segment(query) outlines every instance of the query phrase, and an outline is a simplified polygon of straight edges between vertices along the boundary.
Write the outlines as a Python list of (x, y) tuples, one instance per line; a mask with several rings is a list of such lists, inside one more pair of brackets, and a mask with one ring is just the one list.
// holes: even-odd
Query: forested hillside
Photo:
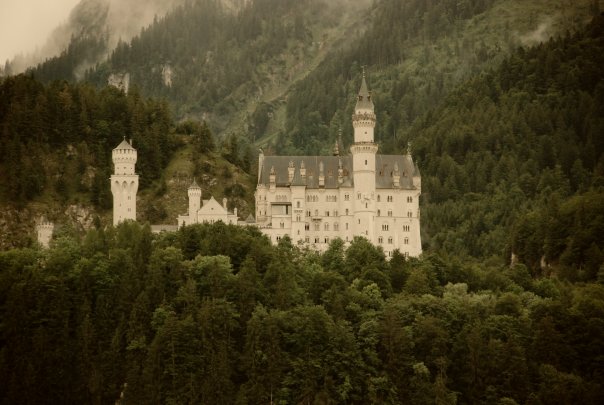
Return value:
[(324, 255), (296, 249), (286, 237), (276, 247), (256, 229), (219, 224), (185, 227), (177, 233), (152, 236), (148, 227), (128, 222), (115, 228), (92, 230), (83, 240), (63, 232), (48, 251), (25, 249), (0, 252), (0, 378), (4, 383), (0, 403), (38, 404), (43, 403), (113, 403), (123, 394), (122, 404), (163, 403), (255, 403), (443, 404), (466, 403), (503, 404), (600, 404), (604, 399), (602, 354), (604, 338), (604, 289), (601, 284), (573, 285), (554, 278), (532, 278), (525, 266), (505, 267), (475, 264), (428, 255), (419, 261), (398, 255), (386, 262), (383, 251), (358, 238), (344, 251), (342, 241), (336, 239)]
[(274, 101), (278, 102), (289, 86), (313, 67), (315, 60), (321, 60), (323, 54), (337, 43), (351, 24), (362, 16), (360, 12), (368, 2), (364, 0), (306, 0), (302, 1), (260, 0), (245, 2), (217, 0), (192, 0), (157, 18), (130, 41), (119, 42), (105, 61), (95, 65), (88, 63), (88, 70), (84, 72), (85, 61), (96, 60), (108, 41), (103, 34), (74, 38), (66, 51), (31, 70), (35, 76), (44, 81), (59, 79), (75, 80), (81, 78), (102, 86), (112, 77), (128, 77), (129, 82), (137, 85), (144, 95), (169, 99), (177, 118), (190, 117), (207, 120), (214, 130), (220, 132), (226, 129), (239, 135), (262, 134), (265, 128), (258, 128), (259, 121), (250, 119), (255, 110), (263, 107), (262, 101)]
[(408, 135), (424, 176), (424, 230), (430, 249), (476, 256), (517, 254), (519, 259), (537, 271), (542, 262), (571, 264), (576, 268), (589, 268), (587, 278), (594, 279), (602, 262), (604, 219), (604, 182), (604, 17), (600, 16), (579, 33), (554, 39), (535, 47), (521, 48), (494, 70), (481, 74), (453, 92), (440, 108), (431, 111), (415, 124)]
[(519, 46), (529, 46), (570, 31), (581, 29), (599, 10), (599, 2), (590, 0), (568, 2), (563, 0), (541, 0), (528, 2), (519, 0), (432, 0), (383, 0), (375, 2), (358, 30), (354, 41), (331, 52), (315, 70), (293, 88), (288, 97), (285, 125), (275, 142), (276, 151), (283, 154), (305, 154), (328, 153), (342, 127), (345, 144), (351, 143), (353, 131), (350, 119), (363, 64), (367, 66), (369, 84), (373, 91), (377, 117), (376, 137), (383, 153), (401, 153), (400, 143), (405, 145), (408, 139), (407, 130), (416, 120), (439, 105), (449, 92), (474, 75), (497, 65)]

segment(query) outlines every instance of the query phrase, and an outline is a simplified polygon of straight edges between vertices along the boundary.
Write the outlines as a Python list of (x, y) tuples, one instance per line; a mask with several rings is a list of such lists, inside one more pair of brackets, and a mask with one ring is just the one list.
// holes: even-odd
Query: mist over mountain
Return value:
[(88, 38), (92, 38), (103, 41), (104, 46), (104, 52), (100, 52), (95, 59), (82, 61), (83, 64), (93, 65), (98, 62), (121, 40), (127, 41), (140, 32), (141, 29), (151, 23), (155, 17), (160, 17), (177, 5), (182, 4), (186, 0), (81, 0), (71, 11), (67, 22), (57, 27), (51, 34), (40, 49), (31, 54), (16, 56), (5, 68), (9, 73), (16, 74), (47, 59), (58, 55), (67, 49), (71, 42)]

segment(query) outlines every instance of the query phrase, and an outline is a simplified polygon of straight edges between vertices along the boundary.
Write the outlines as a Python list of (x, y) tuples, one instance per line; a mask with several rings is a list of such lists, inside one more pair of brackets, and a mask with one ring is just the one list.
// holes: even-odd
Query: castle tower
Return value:
[(375, 204), (376, 200), (376, 185), (375, 181), (376, 165), (376, 155), (378, 147), (374, 142), (374, 131), (376, 120), (376, 116), (374, 112), (374, 105), (366, 82), (364, 69), (362, 81), (352, 119), (354, 130), (354, 142), (350, 149), (353, 161), (354, 197), (354, 235), (364, 235), (369, 241), (374, 242), (374, 218), (376, 210)]
[(36, 223), (37, 240), (40, 245), (45, 248), (48, 248), (51, 239), (53, 234), (54, 228), (54, 224), (42, 218)]
[(199, 185), (197, 184), (195, 178), (193, 182), (188, 188), (189, 210), (189, 224), (197, 223), (198, 217), (197, 219), (198, 212), (201, 207), (201, 201), (202, 191)]
[(112, 152), (112, 158), (114, 166), (114, 173), (111, 177), (111, 189), (113, 196), (113, 222), (114, 226), (125, 220), (136, 220), (136, 198), (139, 181), (138, 176), (135, 172), (135, 165), (137, 161), (137, 151), (124, 139)]

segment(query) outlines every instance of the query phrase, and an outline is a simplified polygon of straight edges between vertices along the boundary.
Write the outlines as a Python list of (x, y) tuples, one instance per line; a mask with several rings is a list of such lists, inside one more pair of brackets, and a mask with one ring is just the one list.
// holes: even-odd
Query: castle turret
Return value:
[(376, 210), (375, 204), (376, 180), (376, 155), (378, 147), (374, 142), (374, 131), (376, 120), (376, 116), (374, 112), (374, 105), (367, 85), (364, 70), (362, 80), (352, 120), (354, 131), (354, 142), (350, 149), (353, 160), (354, 198), (354, 227), (356, 235), (363, 235), (372, 242), (374, 241), (374, 231), (373, 220)]
[(133, 147), (131, 143), (127, 142), (125, 139), (112, 151), (112, 158), (114, 166), (114, 173), (111, 177), (111, 188), (113, 196), (113, 224), (116, 225), (125, 220), (136, 220), (136, 198), (139, 182), (138, 175), (135, 174), (135, 165), (137, 161), (137, 151)]
[(36, 225), (37, 237), (38, 242), (42, 247), (47, 248), (49, 247), (50, 241), (52, 237), (54, 229), (54, 224), (48, 221), (44, 218), (40, 218)]
[(188, 189), (189, 211), (188, 213), (189, 217), (189, 223), (197, 223), (197, 216), (198, 212), (201, 207), (201, 201), (202, 191), (198, 184), (197, 184), (195, 178), (191, 184)]

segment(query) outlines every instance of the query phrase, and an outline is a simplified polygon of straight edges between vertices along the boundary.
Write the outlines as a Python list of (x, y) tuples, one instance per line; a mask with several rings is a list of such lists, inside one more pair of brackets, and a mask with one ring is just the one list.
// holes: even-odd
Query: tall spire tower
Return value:
[(376, 116), (374, 112), (374, 105), (366, 82), (365, 71), (363, 68), (362, 81), (352, 119), (354, 130), (354, 142), (350, 149), (353, 158), (354, 198), (354, 227), (356, 235), (363, 235), (374, 243), (375, 229), (373, 225), (376, 208), (376, 155), (378, 147), (374, 142), (374, 131), (376, 120)]
[(135, 165), (137, 161), (137, 151), (133, 148), (132, 144), (127, 142), (125, 139), (112, 151), (112, 158), (114, 165), (114, 173), (111, 177), (111, 189), (113, 196), (113, 222), (114, 226), (125, 220), (136, 220), (136, 198), (139, 182), (138, 176), (135, 172)]

